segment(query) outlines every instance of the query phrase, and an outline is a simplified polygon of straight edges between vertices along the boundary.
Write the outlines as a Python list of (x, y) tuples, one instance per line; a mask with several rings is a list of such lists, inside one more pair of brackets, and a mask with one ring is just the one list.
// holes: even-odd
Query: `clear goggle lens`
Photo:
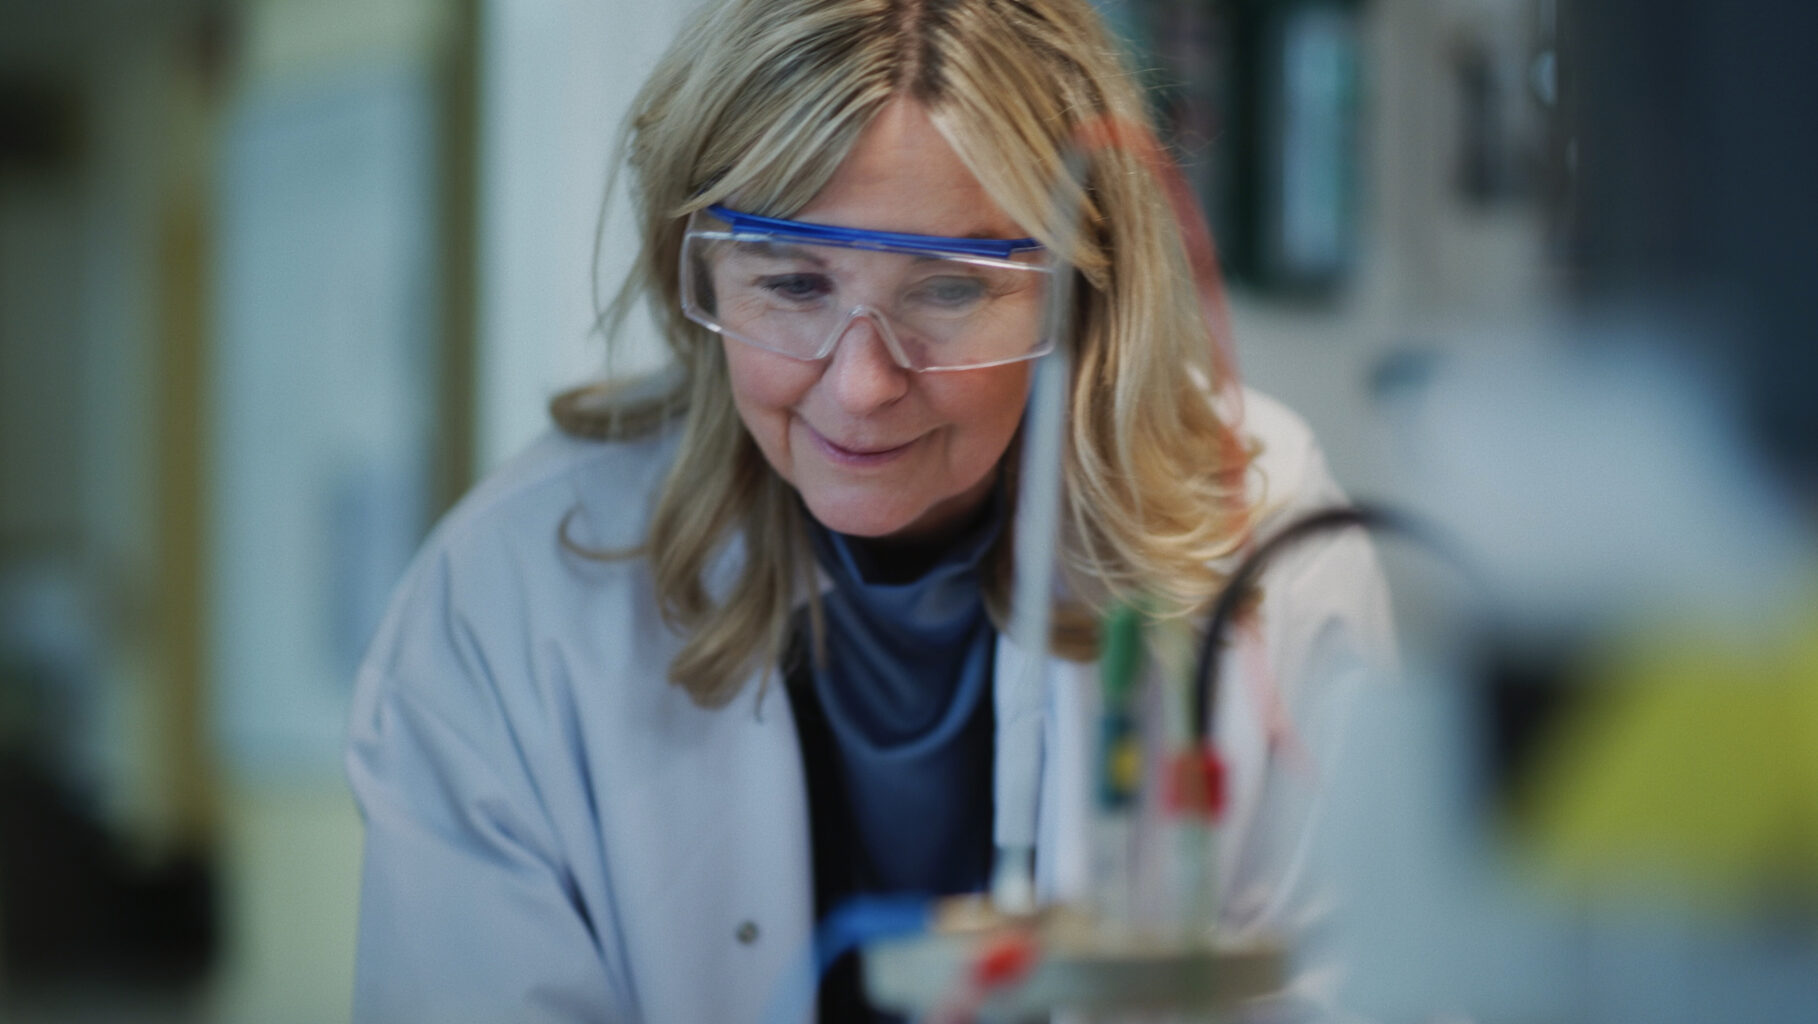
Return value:
[(1033, 240), (952, 239), (867, 231), (759, 217), (712, 206), (691, 216), (680, 257), (683, 310), (691, 320), (743, 343), (799, 360), (825, 360), (857, 319), (870, 318), (898, 366), (919, 371), (977, 368), (1036, 358), (1052, 347), (1042, 335), (1044, 304), (1051, 276), (1045, 251)]

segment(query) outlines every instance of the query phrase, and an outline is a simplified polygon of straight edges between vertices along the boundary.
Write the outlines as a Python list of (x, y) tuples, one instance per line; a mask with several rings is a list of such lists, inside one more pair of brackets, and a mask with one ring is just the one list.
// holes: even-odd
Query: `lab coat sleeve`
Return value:
[(358, 680), (347, 761), (350, 781), (367, 824), (353, 1015), (354, 1024), (522, 1022), (613, 1022), (634, 1019), (622, 965), (609, 962), (600, 937), (611, 908), (588, 907), (567, 861), (541, 776), (560, 751), (560, 724), (523, 713), (522, 702), (499, 677), (514, 672), (514, 652), (491, 641), (463, 606), (488, 601), (487, 630), (513, 602), (508, 572), (477, 590), (431, 546), (405, 584)]
[[(1397, 671), (1389, 594), (1370, 537), (1355, 527), (1306, 540), (1286, 551), (1263, 573), (1261, 617), (1239, 627), (1244, 636), (1228, 650), (1225, 677), (1234, 689), (1220, 724), (1221, 747), (1244, 752), (1233, 783), (1246, 789), (1248, 798), (1237, 802), (1245, 817), (1230, 824), (1235, 841), (1221, 864), (1227, 875), (1221, 919), (1228, 934), (1292, 939), (1296, 962), (1290, 990), (1262, 1016), (1269, 1021), (1351, 1021), (1340, 1002), (1343, 956), (1327, 945), (1322, 926), (1341, 893), (1333, 890), (1324, 867), (1333, 839), (1321, 833), (1325, 798), (1355, 704)], [(1280, 527), (1315, 509), (1345, 503), (1345, 496), (1331, 479), (1315, 447), (1295, 458), (1303, 472), (1294, 506), (1281, 517)]]

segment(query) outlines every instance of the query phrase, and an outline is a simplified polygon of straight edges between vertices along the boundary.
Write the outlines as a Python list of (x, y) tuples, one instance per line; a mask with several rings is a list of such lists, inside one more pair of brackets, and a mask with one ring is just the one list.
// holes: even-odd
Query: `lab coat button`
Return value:
[(735, 933), (737, 940), (742, 944), (749, 945), (755, 943), (759, 935), (759, 929), (756, 923), (748, 920), (740, 924)]

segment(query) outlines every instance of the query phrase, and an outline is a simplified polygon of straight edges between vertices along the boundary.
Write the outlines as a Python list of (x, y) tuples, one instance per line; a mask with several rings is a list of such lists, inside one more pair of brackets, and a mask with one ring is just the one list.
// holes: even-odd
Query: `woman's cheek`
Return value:
[(967, 449), (967, 461), (995, 464), (1007, 448), (1021, 418), (1028, 395), (1032, 363), (1022, 362), (984, 369), (927, 375), (931, 401), (944, 420), (957, 428)]
[(788, 428), (793, 409), (812, 384), (816, 371), (816, 366), (763, 351), (737, 341), (723, 340), (734, 404), (746, 428), (772, 465), (786, 479), (794, 479), (789, 455)]

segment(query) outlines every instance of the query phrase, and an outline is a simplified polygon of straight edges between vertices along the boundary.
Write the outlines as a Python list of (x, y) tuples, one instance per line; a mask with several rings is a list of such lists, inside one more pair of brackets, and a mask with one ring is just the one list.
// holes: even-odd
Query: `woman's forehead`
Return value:
[(962, 160), (922, 106), (911, 98), (899, 97), (887, 103), (863, 131), (822, 189), (791, 219), (818, 224), (952, 238), (1017, 238), (1027, 233), (1005, 214)]

